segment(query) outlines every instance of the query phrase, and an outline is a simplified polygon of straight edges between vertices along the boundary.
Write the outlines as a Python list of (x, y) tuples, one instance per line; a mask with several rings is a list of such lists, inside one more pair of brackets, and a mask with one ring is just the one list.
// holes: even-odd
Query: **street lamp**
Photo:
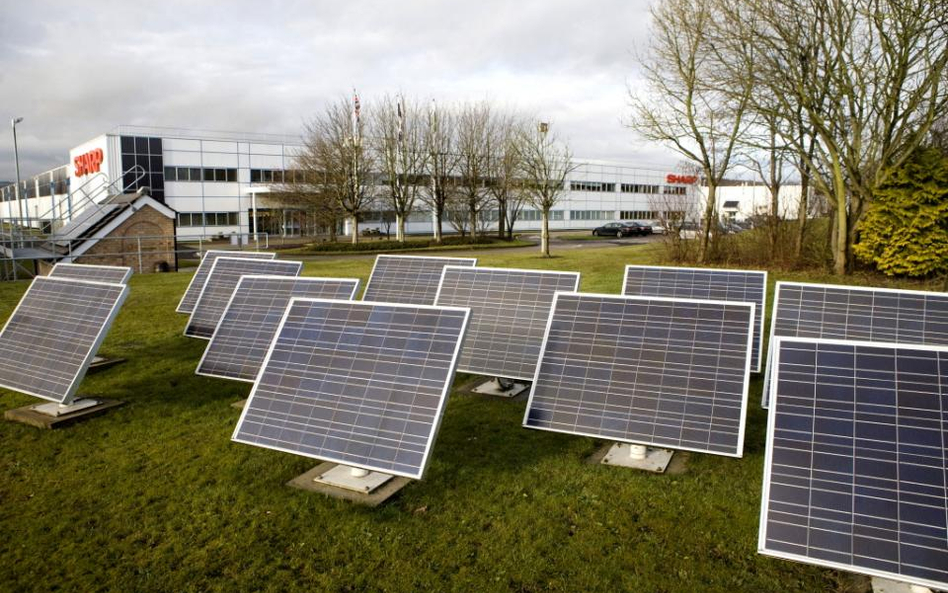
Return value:
[(20, 200), (20, 177), (16, 131), (16, 124), (17, 124), (23, 121), (23, 117), (16, 117), (10, 120), (13, 132), (13, 138), (15, 158), (16, 178), (16, 185), (15, 194), (17, 202), (19, 217), (17, 224), (21, 224), (23, 216), (23, 211), (22, 204)]

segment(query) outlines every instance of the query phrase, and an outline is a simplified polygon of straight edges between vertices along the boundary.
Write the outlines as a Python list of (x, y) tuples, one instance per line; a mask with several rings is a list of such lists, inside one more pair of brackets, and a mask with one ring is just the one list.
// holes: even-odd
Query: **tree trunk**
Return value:
[(442, 243), (442, 235), (443, 213), (443, 208), (435, 207), (435, 218), (434, 239), (436, 243)]
[(402, 242), (406, 241), (406, 218), (404, 214), (398, 213), (400, 214), (396, 214), (396, 237), (397, 241)]
[(836, 239), (833, 253), (834, 261), (833, 272), (841, 276), (847, 274), (848, 256), (848, 239), (847, 194), (841, 168), (838, 164), (834, 164), (834, 188), (836, 208)]
[(716, 199), (716, 184), (708, 174), (708, 195), (703, 225), (700, 247), (698, 257), (698, 263), (703, 264), (706, 262), (708, 255), (711, 231), (715, 221)]
[(498, 228), (497, 235), (499, 239), (503, 240), (506, 235), (505, 227), (506, 217), (506, 209), (507, 199), (498, 199)]
[(796, 268), (801, 265), (804, 244), (808, 210), (809, 186), (809, 173), (805, 172), (801, 177), (801, 194), (799, 199), (797, 215), (797, 224), (796, 235), (794, 245), (793, 264)]
[(354, 215), (350, 215), (351, 233), (352, 235), (351, 239), (351, 243), (355, 244), (359, 243), (358, 221), (358, 217)]
[(542, 210), (541, 235), (541, 251), (544, 257), (550, 257), (549, 234), (549, 210)]
[(469, 202), (469, 222), (471, 230), (471, 236), (473, 241), (476, 242), (477, 236), (477, 205), (475, 200), (472, 198)]
[(777, 260), (777, 247), (778, 243), (780, 226), (779, 207), (779, 185), (772, 185), (771, 194), (770, 239), (770, 261), (772, 265)]

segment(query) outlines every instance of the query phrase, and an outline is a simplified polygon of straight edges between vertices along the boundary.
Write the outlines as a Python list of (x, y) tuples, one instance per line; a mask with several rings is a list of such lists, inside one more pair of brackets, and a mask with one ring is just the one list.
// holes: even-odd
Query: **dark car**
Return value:
[(642, 236), (651, 234), (651, 227), (632, 221), (622, 221), (609, 223), (603, 226), (593, 229), (592, 234), (595, 236), (615, 236), (619, 238), (630, 236)]

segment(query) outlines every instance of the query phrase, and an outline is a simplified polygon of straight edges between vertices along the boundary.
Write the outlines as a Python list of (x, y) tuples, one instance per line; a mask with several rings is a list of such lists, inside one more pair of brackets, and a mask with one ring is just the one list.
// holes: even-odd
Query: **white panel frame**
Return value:
[(80, 385), (86, 374), (90, 365), (113, 323), (129, 292), (128, 284), (120, 284), (58, 277), (38, 276), (31, 282), (30, 286), (21, 298), (17, 305), (0, 330), (0, 336), (5, 332), (10, 322), (16, 315), (24, 301), (33, 289), (37, 282), (68, 282), (114, 287), (118, 287), (122, 289), (120, 296), (115, 302), (105, 322), (100, 329), (88, 353), (78, 369), (68, 390), (62, 399), (57, 399), (30, 391), (26, 391), (4, 383), (0, 380), (1, 387), (64, 405), (67, 405), (73, 401)]
[(688, 451), (737, 458), (741, 458), (743, 454), (749, 393), (751, 351), (753, 342), (753, 331), (755, 320), (755, 304), (751, 302), (727, 301), (622, 295), (600, 293), (566, 292), (557, 292), (549, 315), (535, 375), (533, 379), (522, 423), (522, 427), (563, 434), (569, 434), (632, 444), (668, 448), (668, 444), (638, 441), (619, 438), (608, 435), (554, 429), (545, 427), (533, 426), (527, 424), (540, 372), (542, 360), (545, 353), (554, 315), (560, 295), (586, 297), (622, 299), (641, 301), (661, 301), (679, 303), (706, 304), (747, 307), (750, 309), (750, 315), (741, 402), (741, 410), (736, 453), (727, 453), (688, 447), (676, 447), (675, 450)]
[[(378, 254), (374, 262), (372, 270), (363, 291), (362, 298), (363, 299), (371, 286), (376, 270), (378, 263), (381, 258), (409, 258), (416, 259), (439, 260), (468, 260), (473, 262), (470, 267), (477, 267), (477, 258), (456, 257), (444, 256), (401, 255), (395, 254)], [(368, 302), (383, 302), (381, 301), (365, 301)]]
[[(293, 277), (274, 275), (242, 275), (229, 299), (221, 318), (221, 322), (227, 316), (236, 295), (246, 279), (271, 279), (320, 282), (324, 281), (343, 282), (353, 282), (353, 288), (347, 302), (354, 301), (361, 283), (359, 279), (339, 277), (319, 277), (301, 276)], [(207, 372), (200, 370), (219, 332), (222, 323), (218, 323), (195, 370), (196, 375), (212, 377), (244, 382), (253, 384), (256, 379), (246, 379)]]
[(86, 268), (111, 269), (120, 269), (126, 271), (120, 283), (126, 285), (133, 272), (131, 267), (123, 266), (113, 266), (90, 264), (82, 264), (62, 262), (58, 262), (53, 267), (53, 268), (47, 276), (55, 277), (57, 269), (81, 269)]
[(758, 355), (754, 372), (760, 373), (763, 365), (765, 340), (765, 322), (766, 318), (768, 285), (769, 275), (767, 271), (757, 270), (714, 268), (667, 266), (636, 264), (627, 264), (624, 271), (621, 294), (625, 295), (628, 277), (630, 268), (647, 269), (661, 269), (695, 271), (715, 271), (735, 273), (763, 274), (763, 298), (759, 315), (755, 312), (755, 317), (759, 326)]
[[(938, 582), (880, 570), (813, 558), (808, 556), (766, 549), (766, 519), (769, 507), (769, 496), (772, 474), (773, 438), (777, 414), (771, 413), (768, 417), (765, 439), (765, 454), (761, 503), (758, 537), (758, 553), (764, 555), (807, 564), (910, 583), (936, 590), (948, 590), (948, 582)], [(948, 346), (931, 346), (912, 344), (819, 338), (786, 337), (778, 336), (771, 345), (774, 349), (774, 364), (779, 366), (779, 350), (781, 343), (800, 343), (822, 345), (831, 345), (925, 351), (948, 352)], [(778, 381), (773, 381), (771, 387), (771, 401), (776, 401)], [(900, 289), (885, 289), (893, 292)], [(787, 284), (800, 284), (792, 281)], [(909, 292), (927, 292), (925, 291), (905, 291)]]
[[(191, 326), (196, 312), (203, 298), (208, 282), (212, 277), (216, 269), (218, 262), (223, 259), (231, 261), (247, 261), (249, 258), (229, 257), (222, 257), (218, 256), (213, 262), (200, 293), (183, 331), (182, 334), (187, 337), (206, 340), (210, 340), (212, 338), (189, 334), (188, 330)], [(289, 260), (262, 259), (259, 261), (278, 261), (297, 265), (297, 271), (295, 276), (285, 276), (299, 278), (302, 270), (302, 262)], [(232, 294), (228, 301), (228, 305), (232, 299)], [(213, 333), (216, 333), (216, 325)], [(238, 285), (240, 280), (238, 278)]]
[[(792, 338), (796, 336), (775, 336), (775, 330), (777, 309), (779, 305), (781, 288), (785, 286), (800, 286), (821, 289), (846, 290), (872, 293), (876, 292), (925, 296), (942, 295), (948, 300), (948, 293), (935, 291), (928, 291), (880, 287), (860, 286), (843, 284), (812, 283), (792, 281), (778, 281), (775, 286), (771, 317), (771, 321), (766, 360), (764, 369), (763, 384), (761, 399), (761, 408), (769, 409), (770, 378), (773, 364), (772, 358), (776, 339), (781, 338)], [(890, 342), (876, 342), (881, 344)], [(851, 342), (856, 343), (860, 341), (856, 340)]]
[[(448, 265), (443, 268), (434, 303), (437, 307), (446, 274), (449, 269), (453, 270), (477, 272), (477, 271), (498, 272), (527, 273), (568, 276), (575, 276), (575, 284), (572, 291), (556, 291), (559, 292), (578, 292), (582, 275), (578, 272), (566, 271), (511, 268), (501, 268), (483, 267), (471, 266), (473, 267)], [(488, 376), (493, 377), (498, 376), (507, 379), (511, 379), (525, 381), (533, 381), (535, 377), (535, 373), (529, 376), (517, 376), (499, 375), (495, 373), (487, 374), (480, 371), (476, 371), (468, 369), (458, 368), (458, 372), (472, 374), (480, 376)], [(554, 293), (554, 301), (550, 304), (555, 303), (556, 295)], [(536, 364), (539, 365), (539, 356)]]
[[(203, 255), (200, 262), (190, 280), (188, 286), (182, 296), (175, 310), (178, 313), (191, 313), (191, 311), (186, 311), (182, 310), (183, 304), (185, 298), (191, 290), (196, 279), (197, 273), (200, 268), (209, 254), (230, 254), (232, 257), (235, 253), (239, 258), (241, 251), (219, 250), (206, 250)], [(258, 258), (272, 260), (276, 258), (276, 253), (272, 253), (272, 257), (266, 258)], [(251, 253), (264, 253), (269, 255), (268, 252), (255, 251)], [(221, 257), (225, 255), (219, 255), (215, 257)], [(201, 289), (203, 292), (203, 285)]]
[[(470, 317), (470, 307), (441, 307), (433, 305), (419, 305), (373, 301), (340, 300), (336, 299), (313, 299), (293, 297), (285, 312), (255, 381), (231, 438), (232, 441), (320, 460), (412, 479), (422, 479), (427, 469), (430, 453), (440, 426), (456, 372), (457, 363)], [(341, 303), (358, 306), (378, 306), (460, 312), (464, 317), (456, 347), (452, 355), (450, 366), (427, 441), (418, 473), (396, 471), (367, 464), (354, 463), (350, 460), (337, 459), (331, 456), (320, 456), (297, 452), (284, 447), (268, 446), (237, 438), (239, 430), (250, 409), (252, 400), (257, 391), (265, 369), (268, 365), (277, 342), (292, 309), (297, 302), (322, 303)]]

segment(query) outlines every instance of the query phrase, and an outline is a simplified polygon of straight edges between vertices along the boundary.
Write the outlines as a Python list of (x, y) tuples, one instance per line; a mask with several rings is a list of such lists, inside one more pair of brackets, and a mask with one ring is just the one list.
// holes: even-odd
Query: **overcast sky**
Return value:
[[(69, 148), (122, 124), (167, 126), (218, 130), (299, 134), (302, 125), (331, 100), (357, 89), (367, 109), (375, 96), (394, 92), (446, 102), (484, 99), (529, 112), (551, 122), (558, 134), (568, 139), (577, 158), (617, 160), (668, 167), (678, 160), (663, 147), (646, 144), (621, 123), (628, 117), (627, 87), (637, 88), (635, 51), (645, 43), (648, 25), (648, 0), (599, 0), (593, 3), (563, 0), (448, 2), (425, 1), (295, 2), (131, 2), (115, 1), (49, 2), (33, 0), (5, 4), (0, 24), (0, 116), (6, 123), (13, 115), (26, 118), (17, 128), (23, 177), (67, 162)], [(12, 137), (7, 122), (0, 136), (0, 179), (14, 179)]]

